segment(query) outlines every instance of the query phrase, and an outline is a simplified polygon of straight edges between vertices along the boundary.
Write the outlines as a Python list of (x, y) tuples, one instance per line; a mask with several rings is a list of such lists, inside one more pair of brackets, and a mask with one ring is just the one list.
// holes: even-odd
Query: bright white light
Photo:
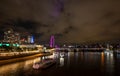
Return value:
[(60, 66), (64, 66), (64, 58), (60, 58)]

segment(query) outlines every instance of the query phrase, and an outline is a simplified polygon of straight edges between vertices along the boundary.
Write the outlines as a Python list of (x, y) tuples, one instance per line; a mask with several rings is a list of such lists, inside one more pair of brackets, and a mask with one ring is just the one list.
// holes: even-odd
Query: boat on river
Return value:
[(52, 59), (46, 59), (48, 60), (44, 60), (43, 62), (34, 63), (33, 65), (33, 69), (47, 69), (51, 67), (56, 64), (56, 61)]
[(63, 52), (61, 52), (60, 54), (60, 58), (61, 56), (63, 58), (65, 53)]

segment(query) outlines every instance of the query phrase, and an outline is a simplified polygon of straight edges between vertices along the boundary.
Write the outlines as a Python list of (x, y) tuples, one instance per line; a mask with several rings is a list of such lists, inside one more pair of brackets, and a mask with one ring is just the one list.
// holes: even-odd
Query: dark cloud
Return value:
[(113, 12), (106, 12), (103, 16), (103, 17), (108, 19), (115, 15)]
[(64, 29), (63, 34), (68, 34), (68, 33), (78, 30), (76, 28), (72, 26), (68, 26), (68, 27)]
[(35, 25), (36, 27), (36, 23), (32, 21), (28, 21), (16, 20), (18, 21), (14, 21), (13, 24), (16, 26), (20, 26), (25, 28), (26, 29), (32, 29), (30, 28), (34, 29), (36, 28)]
[(24, 31), (32, 33), (33, 31), (34, 33), (37, 25), (38, 25), (37, 22), (32, 21), (28, 20), (14, 19), (16, 20), (7, 20), (4, 22), (2, 22), (0, 27), (2, 28), (0, 29), (4, 29), (3, 30), (7, 28), (12, 28), (14, 30), (20, 32), (21, 31), (25, 32)]
[(119, 39), (120, 37), (120, 30), (119, 32), (120, 26), (120, 4), (119, 6), (120, 1), (118, 0), (93, 0), (31, 0), (33, 1), (27, 0), (1, 0), (0, 3), (0, 29), (11, 27), (15, 26), (19, 31), (26, 31), (32, 33), (41, 33), (40, 35), (41, 41), (49, 40), (50, 36), (51, 35), (55, 35), (57, 39), (58, 40), (62, 42), (75, 42), (94, 41), (113, 39)]
[(116, 20), (110, 25), (119, 26), (120, 26), (120, 19)]

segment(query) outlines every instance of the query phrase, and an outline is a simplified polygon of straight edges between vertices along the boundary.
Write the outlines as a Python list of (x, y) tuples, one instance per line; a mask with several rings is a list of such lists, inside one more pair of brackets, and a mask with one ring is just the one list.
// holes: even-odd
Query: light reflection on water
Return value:
[(60, 67), (64, 66), (64, 58), (60, 58)]
[(105, 60), (106, 64), (105, 62), (106, 70), (109, 74), (113, 74), (114, 72), (114, 58), (113, 53), (107, 53), (105, 56), (106, 60), (105, 58), (106, 62)]
[[(29, 73), (34, 74), (33, 72), (34, 72), (32, 68), (32, 65), (37, 62), (41, 62), (43, 59), (48, 58), (54, 58), (57, 62), (60, 65), (56, 65), (60, 67), (57, 67), (55, 73), (58, 69), (59, 72), (59, 68), (62, 67), (62, 68), (60, 69), (65, 70), (67, 69), (65, 68), (70, 68), (66, 70), (72, 69), (71, 68), (73, 69), (76, 74), (77, 72), (78, 74), (79, 70), (83, 70), (83, 74), (85, 70), (86, 71), (91, 71), (91, 73), (93, 69), (93, 71), (97, 71), (99, 73), (106, 73), (108, 75), (113, 75), (114, 73), (115, 62), (114, 55), (113, 53), (109, 54), (105, 54), (104, 52), (70, 52), (62, 53), (65, 55), (61, 57), (60, 54), (60, 52), (54, 52), (53, 55), (49, 56), (40, 57), (33, 59), (21, 62), (13, 63), (14, 64), (5, 65), (0, 67), (0, 76), (16, 76), (25, 75)], [(43, 75), (46, 74), (44, 71)], [(22, 73), (27, 73), (25, 74), (20, 74)], [(51, 74), (50, 71), (49, 73)], [(53, 71), (52, 73), (54, 73)], [(61, 74), (62, 76), (62, 73)]]

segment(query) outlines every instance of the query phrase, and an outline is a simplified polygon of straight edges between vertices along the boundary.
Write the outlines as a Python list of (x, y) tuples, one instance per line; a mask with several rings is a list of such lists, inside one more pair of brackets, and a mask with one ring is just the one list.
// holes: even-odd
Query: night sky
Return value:
[(119, 39), (120, 37), (120, 0), (0, 0), (0, 30), (2, 30), (9, 27), (15, 28), (16, 31), (23, 32), (27, 32), (35, 34), (40, 35), (40, 39), (41, 41), (45, 41), (49, 39), (50, 35), (55, 35), (56, 41), (57, 42), (66, 42), (77, 43), (87, 41), (95, 41), (108, 40), (112, 40)]

